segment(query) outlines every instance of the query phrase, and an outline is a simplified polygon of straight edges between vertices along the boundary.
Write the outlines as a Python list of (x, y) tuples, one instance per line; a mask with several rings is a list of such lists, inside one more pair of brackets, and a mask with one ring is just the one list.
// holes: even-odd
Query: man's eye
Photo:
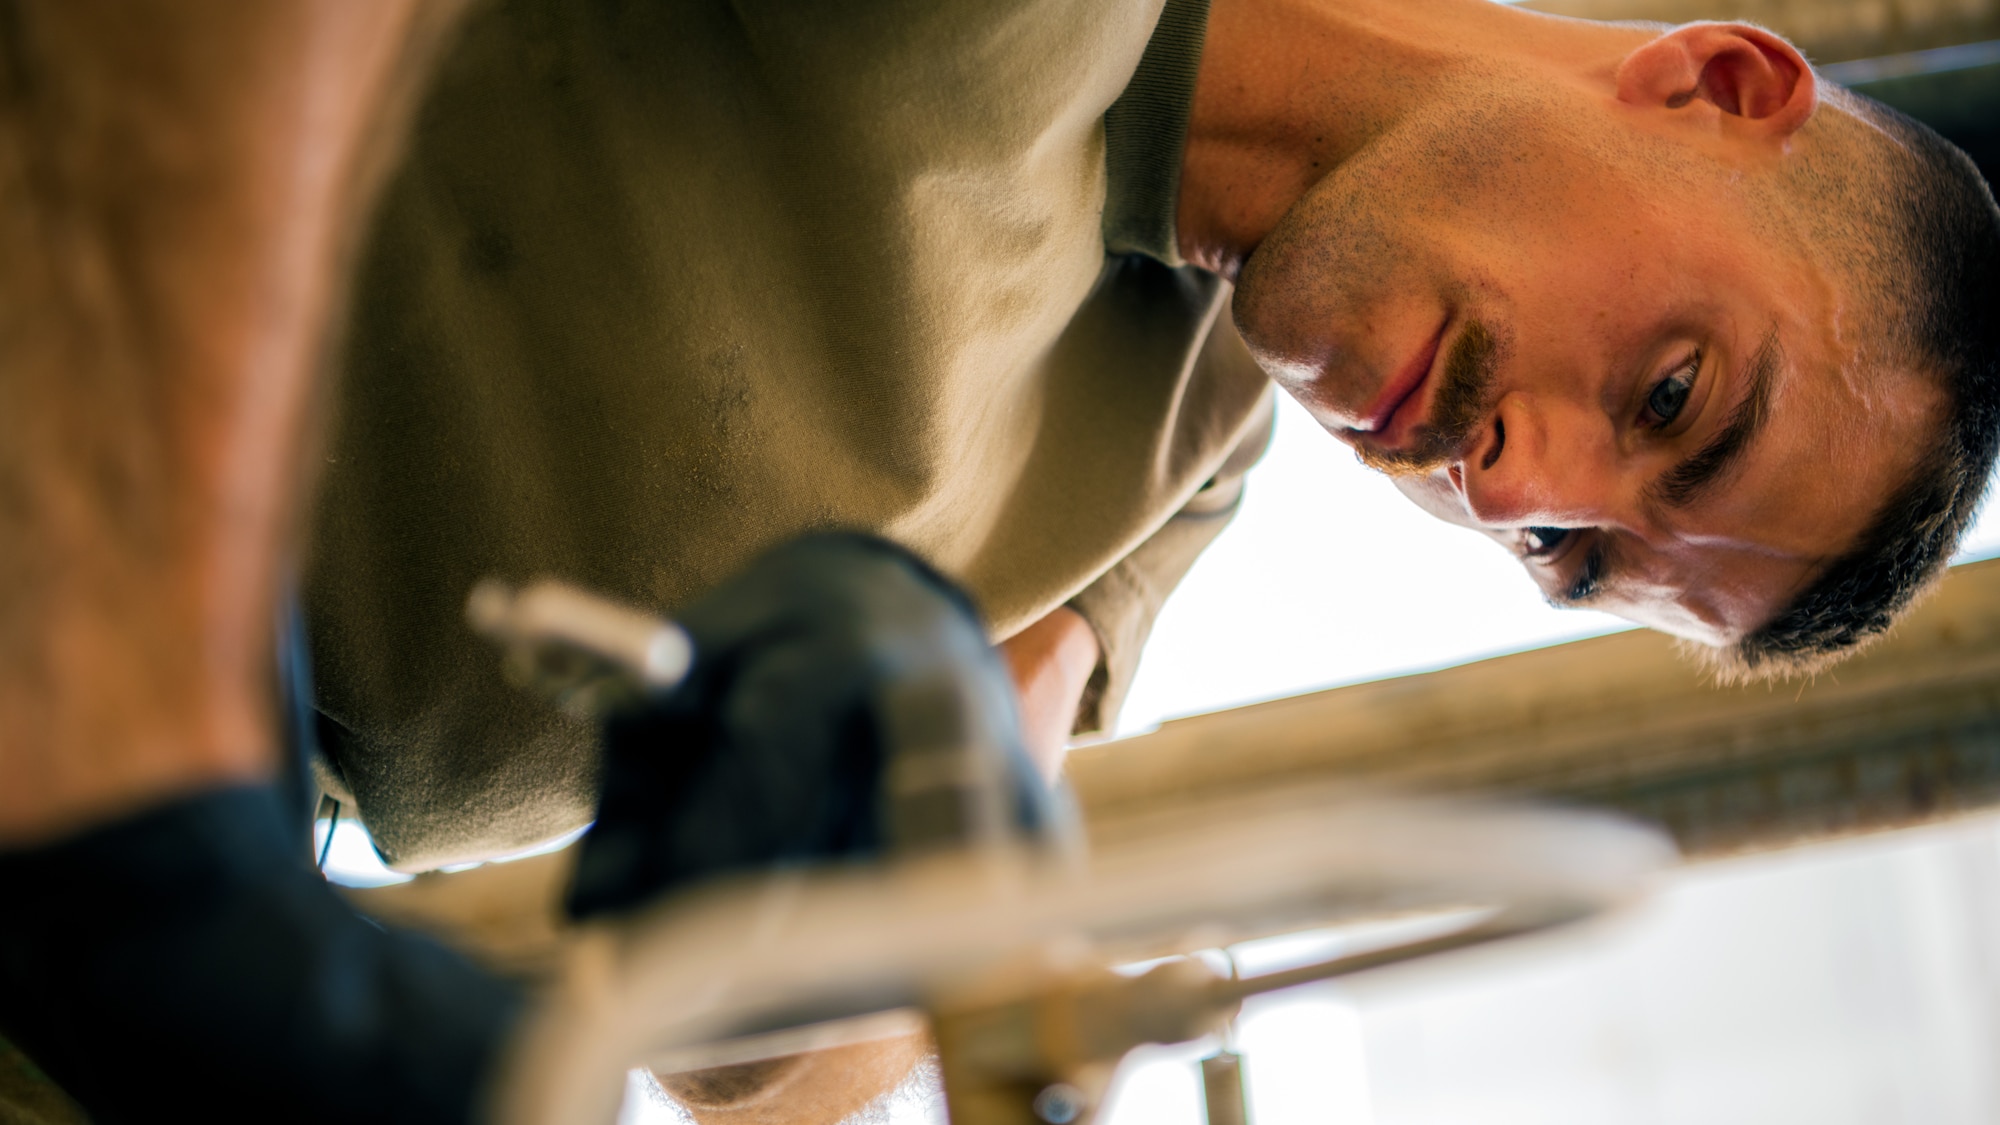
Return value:
[(1657, 426), (1668, 425), (1676, 419), (1686, 404), (1699, 370), (1700, 356), (1698, 352), (1671, 375), (1656, 383), (1649, 393), (1646, 402), (1646, 408)]
[(1524, 530), (1523, 536), (1524, 548), (1531, 557), (1544, 556), (1554, 551), (1573, 533), (1571, 529), (1555, 527), (1529, 527)]

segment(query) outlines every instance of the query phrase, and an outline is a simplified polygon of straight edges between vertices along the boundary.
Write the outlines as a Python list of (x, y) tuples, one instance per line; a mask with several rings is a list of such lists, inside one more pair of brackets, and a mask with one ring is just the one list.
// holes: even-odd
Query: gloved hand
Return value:
[(1054, 817), (1052, 798), (1022, 748), (1011, 683), (965, 595), (914, 555), (880, 538), (827, 533), (779, 546), (684, 611), (679, 620), (695, 646), (691, 672), (677, 687), (606, 719), (599, 818), (584, 842), (568, 908), (578, 917), (636, 906), (659, 892), (712, 874), (784, 863), (950, 844), (1046, 830)]

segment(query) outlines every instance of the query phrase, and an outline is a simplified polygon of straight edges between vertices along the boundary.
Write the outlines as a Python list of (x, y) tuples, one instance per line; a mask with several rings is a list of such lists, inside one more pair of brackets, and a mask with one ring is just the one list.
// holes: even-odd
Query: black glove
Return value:
[(773, 550), (686, 610), (679, 620), (694, 643), (694, 666), (679, 687), (607, 719), (599, 818), (584, 843), (568, 906), (576, 916), (632, 907), (671, 887), (724, 871), (1041, 831), (1052, 819), (1051, 797), (1022, 748), (1011, 682), (965, 594), (910, 553), (884, 540), (834, 533), (798, 540)]
[(383, 929), (357, 915), (303, 862), (270, 787), (213, 790), (49, 846), (0, 854), (0, 1027), (102, 1125), (189, 1117), (218, 1121), (470, 1123), (478, 1114), (482, 1086), (522, 1007), (519, 991), (426, 939)]

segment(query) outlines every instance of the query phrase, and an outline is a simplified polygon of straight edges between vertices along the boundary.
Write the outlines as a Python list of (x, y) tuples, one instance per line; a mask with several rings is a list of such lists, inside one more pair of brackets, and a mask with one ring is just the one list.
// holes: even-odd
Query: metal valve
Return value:
[(516, 685), (543, 694), (572, 716), (590, 717), (648, 694), (672, 690), (686, 675), (693, 661), (693, 644), (685, 631), (669, 620), (615, 603), (558, 581), (542, 578), (518, 590), (491, 578), (476, 585), (467, 601), (467, 620), (474, 630), (504, 648), (506, 676)]

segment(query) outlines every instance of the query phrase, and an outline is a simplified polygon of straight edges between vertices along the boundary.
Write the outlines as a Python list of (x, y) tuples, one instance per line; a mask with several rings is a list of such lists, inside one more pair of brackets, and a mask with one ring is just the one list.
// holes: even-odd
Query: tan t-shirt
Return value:
[[(1113, 706), (1155, 609), (1234, 499), (1228, 480), (1196, 496), (1268, 420), (1267, 384), (1224, 321), (1225, 284), (1172, 258), (1171, 208), (1203, 8), (1154, 0), (885, 0), (821, 5), (761, 0), (597, 4), (526, 0), (479, 8), (427, 98), (407, 165), (389, 191), (359, 275), (307, 568), (306, 603), (331, 758), (382, 849), (397, 865), (418, 868), (514, 849), (583, 824), (593, 812), (593, 733), (504, 685), (495, 655), (463, 626), (465, 593), (480, 577), (553, 575), (669, 613), (775, 542), (812, 528), (865, 527), (906, 543), (969, 586), (999, 639), (1073, 599), (1107, 642), (1099, 688)], [(1113, 116), (1108, 212), (1106, 111), (1131, 88)]]

